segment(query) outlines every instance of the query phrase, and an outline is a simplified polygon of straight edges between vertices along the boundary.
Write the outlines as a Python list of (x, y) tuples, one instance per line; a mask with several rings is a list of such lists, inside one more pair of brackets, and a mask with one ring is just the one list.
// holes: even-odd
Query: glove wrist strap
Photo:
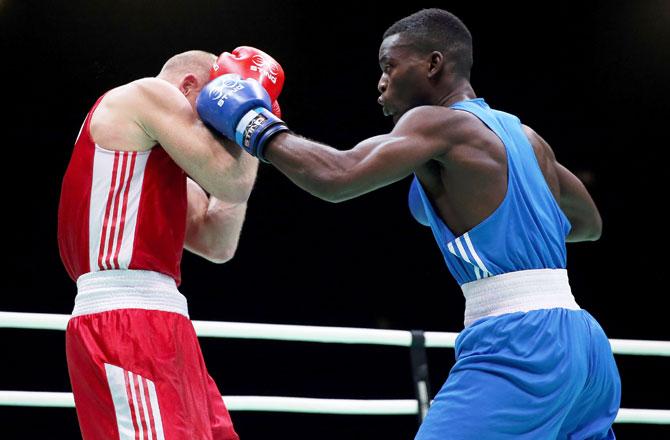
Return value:
[(258, 107), (249, 111), (241, 118), (236, 127), (235, 134), (235, 142), (252, 155), (257, 157), (262, 161), (268, 163), (263, 154), (265, 147), (268, 142), (274, 135), (283, 131), (288, 131), (288, 128), (283, 121), (266, 109), (262, 107)]

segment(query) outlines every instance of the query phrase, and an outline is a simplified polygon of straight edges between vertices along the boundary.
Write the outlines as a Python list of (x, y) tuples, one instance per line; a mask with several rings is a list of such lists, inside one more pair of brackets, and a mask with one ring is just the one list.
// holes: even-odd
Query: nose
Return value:
[(379, 92), (383, 94), (386, 90), (388, 85), (387, 80), (385, 77), (385, 75), (382, 75), (378, 83), (378, 85), (377, 87)]

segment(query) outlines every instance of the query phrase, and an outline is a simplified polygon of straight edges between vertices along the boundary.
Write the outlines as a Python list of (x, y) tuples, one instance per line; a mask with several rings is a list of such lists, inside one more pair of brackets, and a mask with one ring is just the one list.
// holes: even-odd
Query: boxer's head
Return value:
[(446, 82), (453, 84), (461, 80), (469, 81), (472, 59), (472, 41), (470, 33), (463, 23), (451, 13), (438, 9), (424, 9), (396, 22), (384, 33), (379, 52), (379, 63), (383, 73), (377, 86), (381, 94), (379, 101), (384, 107), (384, 113), (393, 117), (395, 123), (407, 110), (420, 105), (435, 105), (436, 94), (444, 93), (444, 86)]
[(196, 50), (192, 50), (175, 55), (166, 61), (158, 76), (160, 78), (166, 80), (176, 86), (186, 97), (195, 109), (195, 101), (199, 92), (202, 88), (209, 80), (210, 70), (216, 59), (215, 55), (207, 52)]

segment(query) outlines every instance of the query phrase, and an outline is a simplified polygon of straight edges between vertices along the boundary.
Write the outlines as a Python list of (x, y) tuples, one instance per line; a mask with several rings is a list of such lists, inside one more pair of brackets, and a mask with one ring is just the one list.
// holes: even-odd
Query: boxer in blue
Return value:
[(607, 336), (593, 317), (578, 306), (570, 290), (566, 268), (566, 241), (590, 241), (599, 239), (602, 225), (598, 210), (583, 183), (557, 161), (551, 148), (540, 136), (513, 115), (491, 109), (482, 98), (477, 98), (469, 80), (472, 61), (471, 34), (460, 20), (446, 11), (428, 8), (404, 18), (386, 30), (378, 57), (382, 73), (378, 86), (384, 113), (394, 119), (394, 129), (388, 134), (367, 139), (344, 152), (303, 138), (288, 131), (286, 124), (271, 113), (271, 100), (257, 83), (226, 74), (205, 87), (198, 98), (197, 110), (205, 121), (264, 162), (270, 162), (302, 188), (323, 199), (339, 203), (414, 174), (409, 196), (410, 211), (419, 222), (430, 227), (449, 269), (462, 288), (466, 301), (465, 328), (456, 341), (456, 362), (417, 434), (416, 440), (461, 439), (614, 439), (612, 425), (620, 404), (620, 380)]

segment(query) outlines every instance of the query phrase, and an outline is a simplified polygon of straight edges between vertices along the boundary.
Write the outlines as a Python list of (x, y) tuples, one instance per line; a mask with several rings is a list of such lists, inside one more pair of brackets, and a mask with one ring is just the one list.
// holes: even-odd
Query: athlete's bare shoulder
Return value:
[(560, 197), (560, 189), (556, 157), (553, 150), (545, 140), (531, 128), (525, 125), (522, 125), (523, 130), (529, 141), (534, 151), (538, 163), (545, 179), (553, 194), (558, 200)]
[(461, 143), (471, 135), (476, 128), (473, 122), (474, 117), (464, 112), (441, 106), (419, 106), (410, 110), (400, 118), (393, 132), (397, 134), (411, 133), (415, 136), (420, 136), (428, 140), (432, 140), (439, 139), (445, 152), (452, 146)]
[(177, 108), (180, 104), (184, 104), (177, 89), (166, 81), (156, 78), (142, 78), (112, 89), (105, 94), (91, 118), (91, 134), (96, 144), (103, 148), (118, 151), (144, 151), (153, 147), (156, 143), (155, 139), (144, 129), (142, 121), (146, 115), (161, 111), (160, 108), (169, 108), (170, 104)]
[(454, 143), (459, 143), (463, 140), (470, 139), (474, 136), (481, 135), (485, 135), (491, 130), (486, 130), (485, 125), (475, 116), (468, 112), (447, 107), (441, 106), (420, 106), (409, 111), (402, 119), (413, 124), (414, 127), (429, 131), (437, 135), (445, 137), (449, 139)]
[(548, 160), (555, 161), (556, 158), (552, 148), (550, 146), (540, 135), (531, 128), (525, 125), (522, 125), (523, 130), (532, 146), (538, 158), (545, 157), (545, 155)]
[(481, 120), (471, 113), (464, 111), (442, 106), (421, 106), (408, 111), (399, 122), (409, 123), (412, 129), (422, 131), (427, 137), (440, 139), (443, 146), (441, 150), (444, 154), (436, 160), (443, 163), (459, 163), (464, 160), (478, 160), (486, 158), (492, 159), (496, 162), (504, 162), (504, 148), (500, 140)]
[(153, 111), (165, 109), (172, 111), (177, 111), (181, 108), (190, 107), (183, 94), (173, 85), (165, 80), (153, 77), (149, 77), (136, 80), (111, 90), (107, 93), (101, 102), (102, 106), (116, 107), (118, 110), (138, 114), (148, 110)]

